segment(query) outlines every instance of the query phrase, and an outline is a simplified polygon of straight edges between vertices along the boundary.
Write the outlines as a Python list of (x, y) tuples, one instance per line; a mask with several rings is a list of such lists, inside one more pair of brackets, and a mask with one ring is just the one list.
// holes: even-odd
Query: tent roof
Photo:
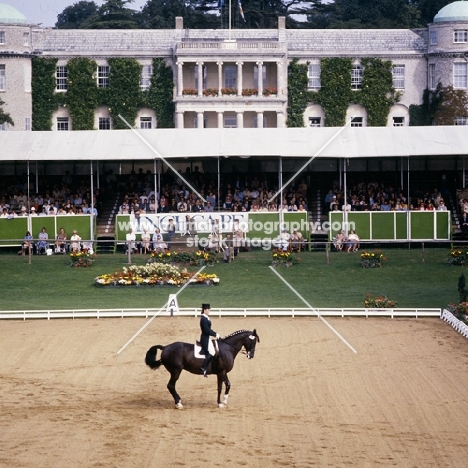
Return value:
[(153, 159), (161, 156), (168, 159), (231, 156), (247, 157), (254, 156), (310, 157), (350, 158), (460, 155), (468, 154), (468, 129), (464, 126), (435, 126), (431, 127), (411, 127), (315, 128), (219, 129), (177, 129), (47, 132), (0, 132), (1, 161), (106, 160), (138, 160)]

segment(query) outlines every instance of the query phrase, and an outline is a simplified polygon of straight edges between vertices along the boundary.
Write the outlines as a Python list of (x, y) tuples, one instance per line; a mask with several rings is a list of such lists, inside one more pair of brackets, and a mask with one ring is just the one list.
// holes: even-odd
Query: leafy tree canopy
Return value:
[(6, 103), (4, 101), (0, 99), (0, 125), (6, 123), (8, 123), (14, 126), (14, 123), (10, 115), (4, 111), (2, 106)]
[(58, 15), (56, 24), (55, 26), (59, 29), (77, 29), (82, 28), (86, 21), (90, 18), (97, 15), (99, 10), (97, 4), (93, 1), (82, 0), (72, 5), (67, 7)]
[(97, 13), (91, 16), (82, 24), (82, 28), (91, 29), (134, 29), (138, 28), (137, 17), (138, 13), (131, 9), (126, 7), (127, 4), (131, 4), (135, 0), (108, 0), (99, 8)]

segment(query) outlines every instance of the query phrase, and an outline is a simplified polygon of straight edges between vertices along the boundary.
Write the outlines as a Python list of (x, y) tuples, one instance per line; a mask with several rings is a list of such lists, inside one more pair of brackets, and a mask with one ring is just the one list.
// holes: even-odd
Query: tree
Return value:
[(4, 111), (2, 106), (6, 103), (4, 101), (0, 99), (0, 125), (3, 125), (4, 123), (8, 123), (13, 126), (14, 126), (14, 123), (10, 115)]
[(453, 0), (413, 0), (412, 2), (418, 9), (420, 13), (420, 27), (426, 27), (428, 23), (432, 23), (435, 15), (445, 6), (450, 3), (453, 3)]
[(94, 1), (89, 1), (83, 0), (67, 7), (58, 15), (56, 24), (55, 26), (59, 29), (78, 29), (83, 27), (83, 24), (92, 17), (97, 15), (99, 9), (97, 5)]
[(137, 15), (139, 14), (125, 6), (128, 4), (133, 3), (134, 0), (107, 0), (99, 9), (97, 14), (90, 17), (83, 23), (82, 27), (89, 29), (134, 29), (138, 28)]
[(313, 0), (308, 15), (308, 23), (310, 28), (316, 25), (323, 28), (344, 29), (371, 29), (375, 28), (382, 29), (405, 28), (418, 27), (420, 24), (420, 13), (417, 7), (411, 2), (407, 0), (336, 0), (332, 3), (320, 4), (318, 0)]

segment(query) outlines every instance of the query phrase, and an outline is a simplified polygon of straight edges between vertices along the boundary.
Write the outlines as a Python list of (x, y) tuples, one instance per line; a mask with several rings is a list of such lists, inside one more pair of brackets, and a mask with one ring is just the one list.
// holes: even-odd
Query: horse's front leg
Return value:
[[(227, 376), (227, 373), (223, 372), (217, 375), (218, 383), (218, 398), (217, 402), (219, 408), (223, 408), (227, 406), (228, 400), (228, 396), (230, 388), (230, 382)], [(224, 381), (225, 387), (225, 392), (223, 397), (223, 401), (221, 403), (221, 397), (222, 385)]]
[(177, 369), (175, 370), (171, 370), (171, 377), (167, 385), (167, 387), (169, 391), (173, 397), (175, 402), (175, 408), (178, 409), (183, 409), (183, 406), (181, 402), (181, 399), (176, 390), (175, 386), (178, 379), (181, 373), (182, 369)]

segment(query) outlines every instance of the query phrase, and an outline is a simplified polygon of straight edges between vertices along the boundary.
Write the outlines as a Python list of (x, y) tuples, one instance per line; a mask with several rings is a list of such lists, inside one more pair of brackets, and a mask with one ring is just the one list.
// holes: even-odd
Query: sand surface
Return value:
[(389, 319), (331, 318), (326, 320), (358, 351), (353, 353), (319, 318), (213, 318), (213, 328), (223, 336), (240, 329), (256, 328), (261, 340), (253, 361), (240, 354), (230, 375), (231, 389), (228, 408), (220, 410), (216, 404), (216, 377), (205, 378), (184, 372), (177, 385), (185, 409), (177, 411), (166, 387), (169, 375), (163, 367), (153, 372), (143, 362), (149, 346), (177, 341), (192, 342), (198, 335), (198, 318), (156, 318), (119, 356), (116, 352), (146, 323), (145, 319), (96, 319), (0, 322), (0, 428), (0, 467), (124, 467), (224, 467), (463, 467), (468, 466), (468, 402), (468, 341), (439, 319)]

